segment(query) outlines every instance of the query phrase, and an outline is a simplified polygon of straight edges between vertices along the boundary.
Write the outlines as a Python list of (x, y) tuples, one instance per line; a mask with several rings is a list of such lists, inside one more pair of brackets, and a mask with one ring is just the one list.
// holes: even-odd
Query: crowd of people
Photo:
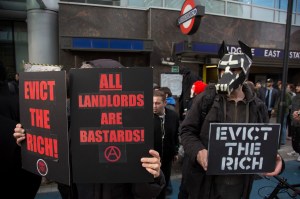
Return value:
[[(298, 147), (296, 146), (299, 141), (298, 134), (296, 130), (299, 125), (299, 123), (294, 116), (294, 112), (299, 110), (300, 106), (299, 102), (300, 88), (300, 82), (294, 83), (296, 84), (290, 83), (286, 84), (285, 94), (282, 95), (283, 88), (282, 81), (279, 80), (275, 83), (271, 77), (266, 80), (266, 85), (264, 86), (261, 81), (257, 81), (255, 85), (255, 92), (258, 97), (263, 101), (264, 101), (268, 109), (269, 119), (270, 117), (271, 122), (274, 122), (282, 124), (281, 130), (280, 141), (280, 145), (285, 145), (287, 140), (291, 140), (293, 147), (293, 151), (287, 153), (287, 155), (292, 156), (297, 156), (297, 161), (300, 161), (300, 156)], [(284, 96), (284, 104), (282, 101), (282, 96)], [(283, 121), (280, 120), (283, 118)]]
[[(293, 155), (300, 152), (299, 142), (300, 132), (300, 84), (296, 85), (294, 92), (293, 85), (289, 83), (286, 90), (284, 107), (281, 108), (282, 84), (278, 82), (278, 88), (274, 88), (274, 83), (271, 78), (267, 79), (265, 87), (261, 82), (249, 83), (247, 78), (250, 72), (250, 67), (252, 63), (252, 55), (247, 54), (248, 50), (243, 49), (245, 53), (231, 54), (226, 51), (223, 52), (218, 65), (219, 79), (217, 84), (206, 84), (190, 70), (186, 68), (180, 72), (183, 74), (182, 93), (177, 102), (169, 88), (153, 85), (153, 116), (154, 138), (154, 148), (149, 151), (149, 157), (141, 157), (141, 166), (153, 175), (154, 182), (148, 183), (130, 183), (114, 184), (100, 183), (82, 184), (78, 183), (71, 186), (64, 186), (59, 190), (63, 198), (119, 199), (140, 198), (152, 198), (165, 199), (172, 190), (172, 185), (170, 181), (173, 163), (179, 159), (180, 145), (184, 155), (182, 162), (182, 177), (178, 199), (234, 199), (249, 198), (254, 178), (254, 174), (212, 175), (205, 174), (209, 166), (208, 161), (209, 127), (211, 123), (243, 124), (248, 123), (268, 123), (270, 118), (275, 118), (275, 122), (280, 122), (281, 109), (284, 113), (284, 120), (279, 144), (284, 145), (289, 138), (293, 140), (294, 151), (289, 154)], [(12, 155), (7, 159), (16, 159), (20, 163), (21, 159), (19, 147), (26, 138), (26, 134), (19, 120), (19, 109), (9, 114), (1, 108), (0, 116), (11, 121), (4, 127), (2, 118), (0, 124), (1, 131), (6, 133), (6, 137), (18, 155)], [(278, 153), (274, 159), (275, 169), (263, 174), (267, 176), (275, 176), (281, 173), (283, 169), (283, 160)], [(26, 178), (29, 185), (35, 182), (36, 186), (26, 187), (31, 190), (31, 195), (25, 198), (34, 198), (41, 180), (39, 176), (30, 173), (31, 177)], [(4, 76), (1, 76), (0, 85), (1, 93), (6, 89), (6, 94), (17, 98), (18, 94), (9, 94), (9, 87)], [(18, 102), (4, 99), (14, 108), (18, 107)], [(239, 62), (231, 62), (230, 56), (234, 56)], [(4, 100), (2, 93), (0, 100)], [(18, 170), (22, 170), (19, 163)], [(1, 65), (0, 69), (5, 69)]]

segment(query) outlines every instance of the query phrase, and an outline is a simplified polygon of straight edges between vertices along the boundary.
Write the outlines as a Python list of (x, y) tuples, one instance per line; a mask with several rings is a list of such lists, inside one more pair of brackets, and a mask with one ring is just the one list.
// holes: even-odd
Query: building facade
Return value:
[[(103, 4), (93, 4), (97, 1), (82, 0), (74, 2), (66, 1), (59, 1), (57, 14), (58, 34), (58, 59), (57, 63), (43, 63), (47, 64), (60, 64), (67, 70), (73, 67), (80, 67), (82, 62), (95, 59), (106, 58), (114, 59), (129, 67), (153, 67), (154, 76), (153, 81), (160, 84), (160, 74), (165, 73), (172, 73), (173, 63), (180, 68), (187, 67), (207, 81), (216, 81), (216, 65), (218, 61), (217, 51), (221, 43), (225, 41), (231, 51), (239, 51), (238, 40), (242, 41), (250, 46), (254, 55), (250, 78), (253, 81), (262, 80), (271, 77), (275, 80), (282, 79), (286, 25), (281, 22), (286, 20), (286, 12), (282, 12), (281, 8), (271, 10), (269, 14), (265, 11), (263, 17), (267, 20), (259, 21), (256, 16), (257, 10), (262, 9), (260, 5), (250, 9), (246, 1), (239, 1), (238, 8), (235, 1), (200, 1), (205, 6), (206, 14), (202, 19), (198, 31), (192, 35), (183, 35), (176, 23), (180, 14), (179, 1), (171, 1), (161, 0), (159, 5), (149, 3), (149, 5), (131, 6), (143, 1), (101, 1)], [(293, 16), (293, 20), (290, 37), (288, 71), (288, 82), (295, 83), (300, 79), (300, 29), (297, 12)], [(6, 20), (2, 19), (0, 23), (15, 23), (17, 20)], [(219, 13), (211, 14), (214, 5)], [(226, 3), (226, 8), (216, 4), (218, 2)], [(22, 60), (34, 62), (24, 55)], [(16, 71), (22, 70), (21, 66), (14, 66)], [(21, 59), (15, 59), (15, 65), (19, 63)], [(25, 20), (17, 21), (26, 25)], [(299, 7), (297, 0), (294, 6)], [(42, 34), (40, 40), (45, 39)], [(0, 40), (2, 46), (4, 42)], [(46, 45), (44, 48), (50, 47)]]

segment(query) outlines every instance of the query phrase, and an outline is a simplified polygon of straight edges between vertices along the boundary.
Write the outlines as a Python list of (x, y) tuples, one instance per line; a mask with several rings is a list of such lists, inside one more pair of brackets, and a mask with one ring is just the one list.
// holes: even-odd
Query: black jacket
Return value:
[[(212, 184), (213, 176), (206, 175), (206, 174), (202, 167), (197, 163), (196, 159), (198, 151), (204, 149), (208, 149), (209, 131), (209, 126), (211, 122), (217, 123), (230, 122), (234, 117), (239, 124), (245, 119), (244, 115), (246, 115), (244, 106), (249, 104), (249, 123), (268, 123), (268, 116), (266, 107), (262, 101), (253, 95), (251, 91), (247, 85), (244, 85), (243, 90), (245, 94), (245, 100), (238, 103), (237, 107), (241, 106), (236, 117), (232, 110), (227, 110), (226, 116), (228, 116), (225, 122), (224, 111), (224, 105), (227, 96), (217, 94), (211, 109), (207, 114), (202, 124), (202, 128), (201, 129), (200, 115), (202, 110), (201, 108), (203, 97), (206, 93), (202, 93), (196, 96), (191, 108), (181, 126), (181, 138), (185, 153), (189, 156), (191, 164), (189, 169), (192, 174), (193, 180), (189, 179), (187, 183), (189, 191), (189, 195), (191, 199), (209, 199), (214, 197), (212, 192), (213, 188)], [(244, 199), (249, 197), (253, 180), (253, 175), (245, 175), (245, 187), (247, 187), (244, 191)]]
[(78, 194), (78, 198), (81, 199), (153, 199), (157, 197), (165, 185), (165, 180), (162, 171), (160, 177), (156, 178), (153, 183), (117, 183), (111, 184), (107, 183), (103, 184), (98, 183), (88, 184), (83, 184), (77, 183)]
[(160, 154), (162, 159), (167, 159), (171, 160), (172, 158), (178, 154), (179, 142), (179, 132), (178, 134), (179, 126), (179, 118), (178, 114), (174, 111), (167, 108), (165, 110), (165, 121), (164, 125), (165, 135), (163, 143), (162, 142), (162, 131), (161, 120), (158, 115), (154, 115), (154, 138), (155, 136), (154, 145), (154, 149), (158, 151)]
[(10, 198), (23, 198), (34, 199), (35, 196), (39, 188), (42, 177), (22, 169), (21, 160), (21, 152), (20, 147), (16, 144), (16, 140), (13, 136), (14, 129), (16, 125), (19, 121), (19, 106), (18, 95), (14, 95), (10, 94), (7, 83), (0, 82), (0, 142), (1, 160), (0, 173), (1, 179), (4, 184), (1, 188), (1, 194), (5, 195), (9, 195)]

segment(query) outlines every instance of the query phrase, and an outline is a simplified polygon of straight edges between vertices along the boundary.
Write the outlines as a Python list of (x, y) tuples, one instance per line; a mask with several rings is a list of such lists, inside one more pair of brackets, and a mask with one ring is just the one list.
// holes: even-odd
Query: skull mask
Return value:
[(223, 43), (219, 51), (220, 60), (218, 66), (219, 76), (219, 80), (217, 84), (216, 83), (216, 88), (217, 92), (222, 93), (226, 93), (230, 94), (232, 91), (236, 89), (245, 82), (248, 77), (249, 73), (250, 70), (249, 70), (252, 63), (252, 58), (251, 49), (245, 44), (240, 41), (239, 42), (242, 52), (243, 53), (228, 53), (227, 48), (224, 42)]

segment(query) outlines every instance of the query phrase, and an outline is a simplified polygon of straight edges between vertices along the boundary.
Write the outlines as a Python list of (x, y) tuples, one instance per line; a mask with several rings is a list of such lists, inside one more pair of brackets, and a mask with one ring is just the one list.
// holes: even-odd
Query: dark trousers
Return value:
[(158, 199), (165, 199), (166, 197), (166, 189), (168, 184), (169, 184), (171, 173), (172, 166), (172, 162), (173, 160), (169, 158), (164, 159), (163, 157), (161, 164), (162, 162), (161, 168), (162, 172), (163, 172), (165, 177), (166, 185), (163, 189), (160, 194), (157, 198)]
[(187, 183), (186, 179), (188, 176), (189, 168), (188, 170), (189, 158), (186, 156), (188, 155), (184, 155), (182, 163), (182, 174), (181, 183), (179, 189), (178, 199), (188, 199)]

